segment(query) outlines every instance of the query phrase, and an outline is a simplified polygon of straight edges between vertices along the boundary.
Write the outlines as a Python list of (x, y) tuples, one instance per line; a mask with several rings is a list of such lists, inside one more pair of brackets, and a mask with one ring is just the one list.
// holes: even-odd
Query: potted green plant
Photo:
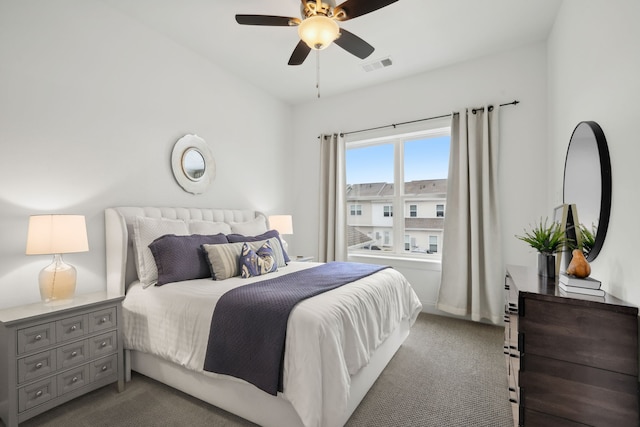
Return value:
[(525, 230), (524, 235), (516, 235), (517, 238), (527, 243), (538, 252), (538, 274), (544, 277), (555, 278), (556, 265), (555, 260), (556, 253), (560, 252), (564, 246), (568, 242), (564, 231), (562, 230), (559, 222), (553, 222), (549, 223), (546, 217), (544, 221), (542, 219), (529, 230)]

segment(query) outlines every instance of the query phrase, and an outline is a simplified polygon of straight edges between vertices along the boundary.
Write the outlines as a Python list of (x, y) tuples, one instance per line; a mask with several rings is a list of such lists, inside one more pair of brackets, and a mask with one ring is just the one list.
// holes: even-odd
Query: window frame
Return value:
[[(407, 233), (405, 227), (405, 203), (410, 200), (404, 194), (404, 143), (410, 141), (422, 138), (435, 138), (444, 136), (451, 137), (450, 116), (407, 126), (402, 132), (395, 129), (381, 129), (359, 133), (355, 135), (345, 135), (345, 150), (360, 148), (388, 143), (393, 143), (394, 158), (393, 162), (394, 172), (394, 186), (396, 190), (390, 201), (393, 210), (399, 211), (403, 215), (392, 215), (383, 218), (393, 218), (393, 224), (391, 232), (392, 252), (376, 253), (376, 251), (361, 251), (352, 249), (348, 249), (348, 256), (361, 256), (385, 258), (391, 257), (408, 259), (423, 258), (441, 262), (441, 252), (434, 254), (428, 254), (416, 253), (405, 250), (405, 237)], [(395, 185), (400, 182), (403, 185)]]

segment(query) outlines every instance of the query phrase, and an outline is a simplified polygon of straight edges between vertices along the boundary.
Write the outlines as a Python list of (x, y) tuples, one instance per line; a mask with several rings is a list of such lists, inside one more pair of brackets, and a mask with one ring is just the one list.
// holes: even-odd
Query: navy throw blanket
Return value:
[(318, 266), (295, 272), (268, 280), (239, 287), (224, 294), (217, 303), (213, 314), (204, 366), (206, 371), (229, 375), (242, 379), (273, 395), (282, 390), (282, 375), (287, 322), (291, 311), (296, 304), (306, 299), (370, 275), (388, 267), (377, 265), (342, 262), (332, 262)]

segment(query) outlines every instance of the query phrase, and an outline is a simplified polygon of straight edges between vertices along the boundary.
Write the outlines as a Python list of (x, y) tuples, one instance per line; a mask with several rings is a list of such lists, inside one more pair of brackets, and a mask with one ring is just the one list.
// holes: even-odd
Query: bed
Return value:
[[(149, 230), (139, 228), (148, 222), (187, 223), (187, 232), (174, 234), (205, 234), (202, 230), (241, 230), (247, 235), (262, 221), (268, 230), (268, 221), (262, 213), (253, 210), (147, 207), (115, 207), (105, 209), (107, 285), (109, 293), (124, 295), (123, 310), (126, 379), (130, 379), (133, 370), (262, 426), (287, 427), (331, 427), (344, 425), (404, 340), (422, 307), (416, 295), (404, 277), (394, 269), (386, 268), (337, 288), (306, 299), (295, 306), (287, 321), (284, 360), (281, 376), (282, 391), (272, 395), (244, 380), (203, 370), (214, 305), (228, 291), (253, 283), (282, 276), (293, 277), (299, 271), (323, 266), (319, 263), (290, 262), (269, 274), (245, 279), (235, 276), (220, 280), (208, 278), (170, 282), (159, 286), (148, 286), (139, 263), (143, 257), (136, 246), (145, 246), (137, 240)], [(146, 239), (169, 232), (151, 227), (153, 232)]]

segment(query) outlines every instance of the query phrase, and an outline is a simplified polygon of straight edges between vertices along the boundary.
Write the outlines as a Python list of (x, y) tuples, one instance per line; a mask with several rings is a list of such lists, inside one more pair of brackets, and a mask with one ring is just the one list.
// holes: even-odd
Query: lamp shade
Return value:
[(52, 254), (58, 254), (80, 252), (84, 252), (89, 251), (85, 219), (84, 215), (34, 215), (29, 218), (26, 252), (27, 255)]
[(339, 37), (340, 33), (339, 25), (332, 19), (321, 15), (309, 17), (303, 20), (298, 27), (299, 37), (312, 49), (321, 50), (329, 46), (333, 41)]
[(291, 215), (270, 215), (269, 218), (269, 223), (272, 229), (277, 230), (279, 234), (289, 235), (293, 234), (292, 217)]

